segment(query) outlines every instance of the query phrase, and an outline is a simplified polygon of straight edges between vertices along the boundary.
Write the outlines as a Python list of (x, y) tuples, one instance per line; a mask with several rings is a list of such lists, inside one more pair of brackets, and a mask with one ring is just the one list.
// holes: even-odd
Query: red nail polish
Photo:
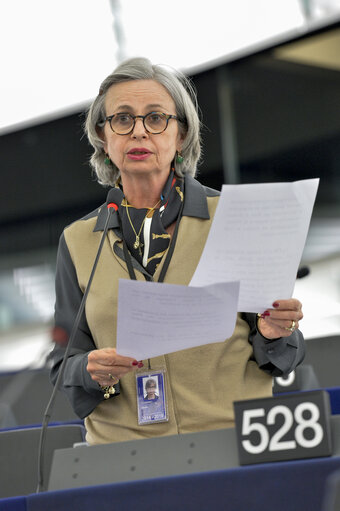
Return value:
[(273, 305), (273, 307), (278, 308), (279, 307), (279, 303), (278, 302), (274, 302)]
[(141, 362), (138, 363), (138, 368), (140, 368), (144, 366), (145, 365)]
[(132, 363), (133, 366), (137, 366), (138, 364), (138, 363), (135, 359)]

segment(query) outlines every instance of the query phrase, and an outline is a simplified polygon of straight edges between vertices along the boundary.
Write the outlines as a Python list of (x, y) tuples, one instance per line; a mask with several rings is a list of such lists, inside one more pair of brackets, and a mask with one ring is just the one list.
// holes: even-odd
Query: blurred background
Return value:
[(1, 180), (0, 221), (0, 371), (42, 367), (51, 348), (50, 333), (53, 318), (55, 261), (59, 236), (66, 225), (100, 205), (105, 199), (107, 190), (96, 183), (88, 165), (91, 149), (83, 133), (84, 112), (97, 93), (100, 83), (122, 59), (133, 56), (148, 56), (153, 62), (178, 67), (191, 77), (197, 90), (203, 123), (203, 156), (198, 175), (202, 183), (220, 190), (223, 183), (241, 183), (287, 181), (320, 177), (320, 185), (301, 265), (306, 275), (297, 281), (294, 294), (304, 303), (305, 318), (301, 326), (307, 340), (323, 338), (340, 344), (340, 6), (340, 0), (225, 0), (160, 2), (155, 0), (60, 0), (56, 2), (15, 0), (0, 2), (1, 79), (0, 84), (0, 158)]

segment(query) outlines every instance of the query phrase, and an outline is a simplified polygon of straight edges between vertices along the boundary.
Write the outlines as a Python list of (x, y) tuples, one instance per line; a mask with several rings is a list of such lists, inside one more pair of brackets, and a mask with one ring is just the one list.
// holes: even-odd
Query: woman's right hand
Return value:
[(143, 363), (136, 360), (134, 358), (118, 355), (115, 348), (105, 348), (92, 351), (89, 353), (88, 358), (87, 370), (93, 380), (97, 382), (101, 387), (110, 386), (118, 382), (119, 379), (129, 372), (137, 369), (143, 367)]

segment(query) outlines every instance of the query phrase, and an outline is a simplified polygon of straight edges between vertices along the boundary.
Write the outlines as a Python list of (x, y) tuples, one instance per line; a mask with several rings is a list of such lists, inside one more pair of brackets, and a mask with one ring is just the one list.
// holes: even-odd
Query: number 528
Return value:
[[(248, 439), (242, 440), (242, 445), (245, 450), (252, 454), (258, 454), (263, 452), (268, 448), (269, 452), (296, 449), (297, 445), (304, 448), (314, 448), (322, 442), (324, 435), (324, 430), (319, 422), (320, 412), (318, 406), (311, 402), (302, 402), (296, 406), (293, 413), (289, 407), (282, 405), (275, 406), (268, 411), (266, 418), (266, 425), (255, 420), (265, 416), (265, 408), (260, 408), (248, 409), (243, 412), (242, 432), (242, 437), (248, 436), (255, 431), (259, 436), (259, 442), (253, 443)], [(283, 423), (271, 438), (267, 426), (275, 425), (279, 416), (283, 416)], [(283, 438), (294, 426), (294, 422), (296, 423), (294, 431), (294, 439), (288, 440), (283, 440)], [(305, 435), (307, 428), (309, 432), (308, 436)]]

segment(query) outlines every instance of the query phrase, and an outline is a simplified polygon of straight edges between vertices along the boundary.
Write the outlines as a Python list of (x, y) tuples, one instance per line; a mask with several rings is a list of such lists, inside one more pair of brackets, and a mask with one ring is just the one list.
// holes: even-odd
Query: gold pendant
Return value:
[(134, 245), (133, 245), (135, 249), (138, 249), (140, 245), (139, 237), (140, 236), (136, 235), (136, 239)]

